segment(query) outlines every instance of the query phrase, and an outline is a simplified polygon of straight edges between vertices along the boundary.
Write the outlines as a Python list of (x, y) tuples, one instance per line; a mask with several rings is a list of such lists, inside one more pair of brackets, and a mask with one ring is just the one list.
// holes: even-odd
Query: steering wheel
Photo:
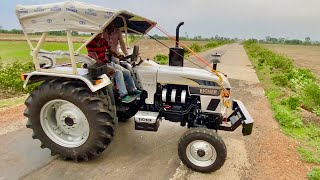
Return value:
[[(139, 46), (135, 45), (133, 49), (133, 50), (132, 54), (124, 57), (122, 58), (124, 59), (120, 59), (127, 62), (131, 64), (132, 65), (137, 61), (139, 54)], [(128, 61), (128, 60), (130, 57), (131, 61)]]

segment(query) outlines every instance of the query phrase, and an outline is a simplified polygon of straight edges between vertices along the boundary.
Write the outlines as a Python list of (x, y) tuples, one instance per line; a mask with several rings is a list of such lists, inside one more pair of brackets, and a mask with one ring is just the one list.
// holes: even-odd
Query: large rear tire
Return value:
[(25, 103), (27, 107), (24, 114), (28, 119), (27, 127), (33, 129), (33, 138), (41, 140), (41, 148), (49, 148), (52, 155), (58, 154), (64, 159), (72, 159), (75, 161), (88, 160), (93, 158), (103, 152), (111, 142), (114, 135), (117, 124), (116, 114), (114, 105), (112, 104), (112, 100), (106, 89), (95, 92), (91, 92), (84, 83), (70, 80), (59, 80), (59, 79), (43, 83), (31, 92)]
[(216, 171), (222, 167), (226, 159), (227, 154), (227, 150), (225, 145), (221, 137), (216, 133), (212, 130), (203, 128), (192, 128), (187, 131), (180, 139), (178, 146), (178, 153), (181, 160), (186, 166), (195, 171), (199, 172), (208, 173)]

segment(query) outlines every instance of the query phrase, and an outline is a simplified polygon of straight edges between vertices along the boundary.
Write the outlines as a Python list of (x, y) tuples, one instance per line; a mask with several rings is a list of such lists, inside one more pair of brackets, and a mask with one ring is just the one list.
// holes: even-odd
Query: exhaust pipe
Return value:
[(184, 22), (180, 22), (176, 28), (176, 47), (179, 47), (179, 31), (181, 26), (184, 25)]
[(170, 48), (169, 55), (169, 65), (172, 66), (178, 66), (183, 67), (184, 55), (184, 49), (180, 47), (179, 46), (179, 31), (180, 27), (184, 24), (184, 22), (180, 22), (177, 27), (176, 30), (176, 43), (175, 47)]

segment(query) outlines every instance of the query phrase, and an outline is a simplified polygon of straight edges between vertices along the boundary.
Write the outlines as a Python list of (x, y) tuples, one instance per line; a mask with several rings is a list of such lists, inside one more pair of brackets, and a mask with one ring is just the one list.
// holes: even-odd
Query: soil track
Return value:
[[(232, 44), (202, 53), (205, 59), (210, 59), (210, 54), (216, 51), (223, 51), (224, 55), (218, 68), (228, 75), (232, 87), (232, 97), (243, 101), (255, 121), (253, 135), (243, 137), (240, 128), (233, 132), (218, 132), (226, 142), (228, 153), (227, 161), (221, 169), (211, 174), (204, 174), (193, 172), (180, 163), (177, 153), (177, 142), (186, 129), (177, 124), (166, 121), (162, 122), (157, 133), (134, 131), (133, 121), (119, 124), (116, 136), (108, 149), (97, 158), (89, 162), (77, 163), (62, 160), (56, 157), (50, 157), (50, 152), (39, 147), (39, 141), (32, 140), (30, 130), (25, 128), (0, 136), (0, 179), (15, 179), (19, 178), (30, 179), (104, 179), (150, 179), (176, 179), (180, 180), (191, 179), (297, 179), (306, 179), (307, 167), (301, 162), (296, 150), (296, 143), (281, 133), (278, 123), (272, 118), (272, 112), (268, 101), (250, 62), (242, 46), (238, 44)], [(3, 114), (14, 122), (22, 122), (23, 105), (9, 110), (0, 111)], [(191, 66), (189, 62), (185, 64)]]
[(25, 127), (25, 125), (26, 121), (23, 115), (23, 110), (24, 112), (25, 106), (23, 105), (18, 105), (13, 107), (7, 108), (1, 108), (0, 111), (0, 136), (8, 133), (14, 131), (18, 130)]

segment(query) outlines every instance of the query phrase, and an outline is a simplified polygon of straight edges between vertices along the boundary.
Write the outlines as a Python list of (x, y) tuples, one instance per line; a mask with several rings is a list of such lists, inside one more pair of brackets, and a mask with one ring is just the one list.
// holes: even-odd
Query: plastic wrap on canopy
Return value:
[(116, 22), (116, 26), (120, 28), (124, 26), (123, 18), (125, 19), (128, 28), (143, 34), (147, 33), (156, 23), (155, 22), (134, 14), (127, 11), (110, 9), (95, 5), (70, 0), (68, 1), (49, 4), (24, 6), (20, 5), (16, 5), (16, 14), (25, 33), (47, 32), (56, 31), (62, 31), (67, 30), (85, 32), (98, 32), (103, 30), (112, 19)]

